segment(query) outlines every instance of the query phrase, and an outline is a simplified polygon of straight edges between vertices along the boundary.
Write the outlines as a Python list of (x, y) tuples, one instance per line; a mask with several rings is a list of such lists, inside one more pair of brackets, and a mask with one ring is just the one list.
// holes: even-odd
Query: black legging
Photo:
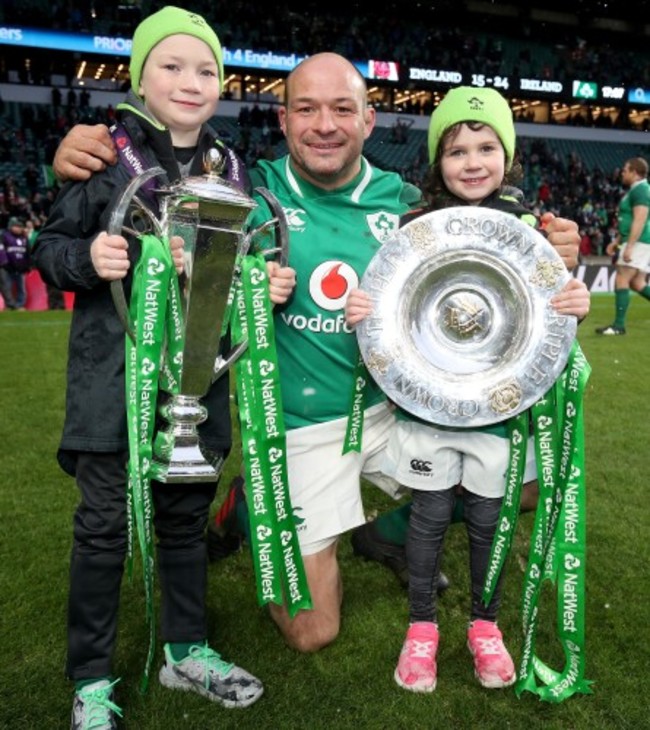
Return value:
[[(456, 486), (440, 491), (428, 491), (412, 490), (412, 506), (406, 547), (409, 572), (409, 589), (410, 621), (437, 622), (437, 594), (436, 589), (439, 571), (439, 563), (446, 531), (451, 521), (457, 490)], [(471, 620), (478, 619), (495, 621), (500, 602), (503, 572), (499, 580), (489, 605), (484, 607), (481, 598), (493, 539), (503, 498), (485, 498), (463, 489), (464, 517), (467, 526), (470, 549), (470, 566), (472, 593)]]

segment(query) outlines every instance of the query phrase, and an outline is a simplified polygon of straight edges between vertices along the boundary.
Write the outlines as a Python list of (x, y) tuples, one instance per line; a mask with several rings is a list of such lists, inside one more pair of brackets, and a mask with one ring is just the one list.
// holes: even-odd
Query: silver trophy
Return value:
[(559, 255), (542, 234), (510, 214), (480, 207), (462, 206), (428, 213), (404, 225), (394, 238), (384, 243), (366, 270), (360, 285), (371, 296), (373, 311), (356, 329), (360, 350), (370, 374), (389, 397), (408, 412), (431, 423), (452, 427), (476, 427), (502, 421), (527, 409), (548, 390), (563, 372), (576, 332), (576, 317), (557, 314), (548, 302), (571, 278)]
[[(269, 227), (275, 227), (278, 246), (267, 253), (279, 257), (280, 264), (286, 265), (288, 246), (286, 223), (282, 209), (270, 191), (260, 188), (256, 190), (265, 200), (275, 217), (257, 229), (246, 233), (244, 223), (257, 203), (233, 184), (219, 176), (224, 160), (215, 148), (206, 156), (204, 176), (189, 177), (166, 188), (155, 188), (155, 196), (160, 212), (158, 217), (152, 213), (142, 194), (154, 178), (165, 174), (161, 167), (147, 169), (132, 179), (111, 214), (107, 233), (121, 235), (126, 232), (138, 237), (147, 231), (168, 238), (177, 234), (184, 239), (184, 270), (180, 281), (184, 332), (182, 370), (178, 395), (160, 393), (159, 412), (166, 424), (162, 429), (166, 437), (154, 440), (151, 478), (168, 483), (217, 481), (223, 467), (223, 457), (201, 447), (198, 426), (207, 419), (207, 410), (200, 400), (208, 391), (212, 383), (224, 374), (246, 349), (247, 343), (240, 343), (224, 354), (220, 352), (222, 333), (229, 317), (232, 301), (232, 284), (239, 275), (237, 257), (247, 253), (254, 235)], [(122, 282), (111, 283), (113, 300), (126, 331), (133, 340), (133, 330)]]

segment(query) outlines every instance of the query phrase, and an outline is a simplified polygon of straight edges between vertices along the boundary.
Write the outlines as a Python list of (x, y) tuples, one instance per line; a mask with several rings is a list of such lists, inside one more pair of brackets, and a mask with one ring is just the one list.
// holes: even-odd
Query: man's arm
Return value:
[(53, 169), (58, 179), (63, 182), (70, 180), (80, 181), (89, 179), (92, 174), (105, 169), (107, 165), (111, 165), (117, 163), (117, 156), (112, 139), (106, 126), (101, 124), (92, 126), (88, 125), (78, 124), (71, 129), (61, 142), (58, 148), (53, 161)]

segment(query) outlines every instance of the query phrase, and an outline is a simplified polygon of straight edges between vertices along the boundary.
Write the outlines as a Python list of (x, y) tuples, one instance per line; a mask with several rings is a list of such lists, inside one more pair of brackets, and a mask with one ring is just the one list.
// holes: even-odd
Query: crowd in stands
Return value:
[(527, 203), (537, 214), (547, 211), (575, 220), (579, 226), (581, 237), (580, 254), (604, 256), (607, 244), (615, 237), (617, 208), (624, 191), (621, 182), (620, 173), (624, 160), (620, 161), (620, 167), (605, 171), (599, 167), (589, 168), (574, 151), (564, 160), (551, 148), (547, 139), (533, 139), (520, 144), (526, 176), (522, 186), (526, 195)]
[[(381, 7), (381, 19), (370, 13), (361, 15), (356, 4), (325, 10), (310, 0), (300, 3), (280, 3), (272, 13), (254, 14), (243, 0), (217, 6), (209, 0), (195, 0), (192, 8), (213, 19), (225, 46), (277, 50), (308, 54), (324, 49), (335, 50), (351, 58), (390, 58), (407, 65), (432, 65), (469, 71), (479, 68), (485, 73), (519, 73), (561, 79), (607, 74), (612, 83), (642, 82), (650, 86), (650, 52), (640, 52), (635, 40), (622, 36), (618, 47), (613, 40), (589, 41), (577, 36), (574, 30), (519, 24), (519, 39), (524, 33), (525, 43), (503, 34), (499, 36), (480, 28), (470, 31), (434, 22), (405, 23), (403, 9), (390, 2)], [(0, 98), (0, 170), (6, 172), (6, 163), (13, 165), (9, 174), (0, 175), (0, 231), (5, 231), (11, 218), (23, 221), (32, 241), (45, 220), (58, 190), (57, 182), (46, 174), (60, 140), (74, 123), (112, 123), (116, 110), (92, 106), (91, 91), (53, 88), (51, 105), (20, 104), (20, 120), (5, 113), (5, 106)], [(522, 184), (527, 204), (540, 213), (549, 210), (578, 222), (583, 238), (581, 253), (602, 255), (614, 232), (616, 209), (621, 196), (620, 170), (586, 165), (576, 152), (561, 156), (548, 140), (519, 140), (526, 174)], [(101, 32), (129, 36), (139, 19), (166, 2), (104, 5), (75, 1), (45, 3), (41, 0), (5, 0), (0, 10), (0, 22), (84, 32)], [(249, 164), (259, 159), (272, 159), (284, 152), (275, 108), (242, 107), (234, 136), (229, 141)], [(411, 138), (407, 119), (393, 125), (387, 145), (417, 145), (409, 165), (395, 168), (408, 180), (421, 185), (428, 164), (425, 141)], [(626, 126), (625, 119), (591, 118), (588, 107), (569, 118), (568, 123), (584, 126)], [(403, 109), (411, 114), (431, 114), (431, 102)], [(387, 168), (385, 161), (368, 154), (372, 162)], [(421, 5), (419, 13), (434, 12)], [(536, 52), (536, 42), (544, 52)], [(524, 115), (518, 121), (530, 121)]]
[[(224, 46), (231, 48), (251, 48), (304, 55), (330, 49), (352, 59), (378, 59), (398, 61), (403, 67), (414, 66), (460, 70), (467, 74), (506, 75), (558, 80), (566, 83), (576, 78), (612, 84), (650, 86), (650, 50), (645, 36), (590, 29), (588, 22), (580, 27), (532, 21), (531, 14), (523, 7), (516, 18), (464, 13), (462, 26), (441, 21), (443, 6), (458, 15), (459, 5), (451, 0), (441, 0), (435, 4), (386, 2), (369, 11), (361, 12), (358, 3), (330, 3), (326, 8), (315, 0), (275, 3), (272, 12), (251, 12), (250, 2), (234, 0), (228, 3), (215, 3), (210, 0), (193, 0), (191, 7), (213, 21)], [(136, 3), (101, 4), (75, 0), (48, 3), (43, 0), (5, 0), (0, 11), (0, 22), (30, 26), (37, 25), (69, 31), (117, 34), (129, 37), (141, 17), (166, 4), (165, 0)], [(568, 121), (589, 124), (596, 121), (585, 118)], [(33, 68), (32, 75), (37, 79), (46, 75)]]
[[(20, 126), (12, 125), (6, 116), (0, 116), (0, 169), (4, 169), (3, 163), (11, 163), (15, 172), (2, 178), (0, 192), (0, 230), (5, 229), (10, 218), (18, 217), (38, 231), (45, 220), (58, 189), (56, 181), (48, 174), (54, 153), (60, 141), (74, 123), (111, 123), (116, 112), (111, 108), (81, 107), (76, 99), (68, 98), (57, 105), (21, 105)], [(540, 213), (548, 210), (577, 221), (584, 235), (583, 254), (602, 254), (615, 229), (615, 212), (622, 193), (619, 168), (605, 169), (585, 163), (575, 151), (565, 156), (553, 148), (552, 140), (520, 138), (520, 150), (526, 175), (521, 184), (528, 205)], [(272, 159), (285, 152), (275, 110), (271, 105), (265, 108), (256, 105), (242, 107), (236, 124), (231, 120), (223, 133), (249, 165), (260, 159)], [(394, 168), (414, 184), (421, 185), (427, 168), (427, 148), (424, 132), (417, 134), (405, 124), (395, 124), (391, 130), (385, 130), (387, 136), (381, 146), (414, 145), (411, 164)], [(372, 162), (383, 167), (391, 167), (379, 154), (367, 153)]]
[[(619, 168), (605, 171), (597, 167), (588, 168), (575, 152), (564, 158), (552, 149), (547, 139), (522, 139), (519, 144), (526, 175), (521, 184), (526, 204), (538, 215), (548, 210), (577, 222), (582, 236), (580, 251), (582, 256), (605, 255), (605, 248), (615, 235), (617, 206), (623, 193)], [(19, 220), (31, 245), (45, 221), (58, 190), (56, 181), (46, 178), (47, 164), (32, 161), (34, 154), (25, 142), (25, 128), (12, 129), (5, 123), (0, 123), (0, 138), (2, 142), (0, 162), (16, 157), (16, 149), (25, 158), (21, 174), (2, 178), (0, 184), (0, 236), (11, 228), (10, 222)], [(234, 141), (239, 152), (250, 164), (260, 158), (273, 159), (278, 153), (278, 145), (273, 143), (280, 135), (274, 114), (256, 109), (244, 109), (238, 122), (240, 133)], [(396, 170), (415, 184), (422, 184), (427, 165), (427, 144), (420, 142), (412, 165)], [(52, 142), (43, 152), (42, 159), (50, 161), (56, 145), (68, 128), (67, 124), (47, 131), (46, 138)], [(50, 309), (63, 307), (62, 293), (49, 287), (47, 293)], [(106, 110), (94, 113), (97, 121), (106, 121)], [(389, 144), (400, 144), (400, 140), (394, 139)], [(55, 126), (61, 114), (54, 118)], [(368, 155), (373, 162), (382, 163)]]

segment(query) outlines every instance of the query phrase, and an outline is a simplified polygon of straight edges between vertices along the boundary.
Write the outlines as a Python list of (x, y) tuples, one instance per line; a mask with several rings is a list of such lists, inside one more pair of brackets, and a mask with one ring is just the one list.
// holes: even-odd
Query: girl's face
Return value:
[(440, 160), (440, 170), (445, 185), (450, 193), (471, 205), (477, 205), (501, 186), (505, 173), (505, 153), (499, 137), (491, 127), (484, 125), (474, 130), (463, 122), (457, 132), (447, 136), (443, 143), (443, 150)]
[(213, 52), (207, 44), (193, 36), (179, 34), (166, 37), (152, 49), (144, 64), (139, 91), (148, 109), (158, 121), (169, 128), (175, 146), (192, 146), (196, 144), (200, 128), (215, 112), (219, 97), (219, 71)]

